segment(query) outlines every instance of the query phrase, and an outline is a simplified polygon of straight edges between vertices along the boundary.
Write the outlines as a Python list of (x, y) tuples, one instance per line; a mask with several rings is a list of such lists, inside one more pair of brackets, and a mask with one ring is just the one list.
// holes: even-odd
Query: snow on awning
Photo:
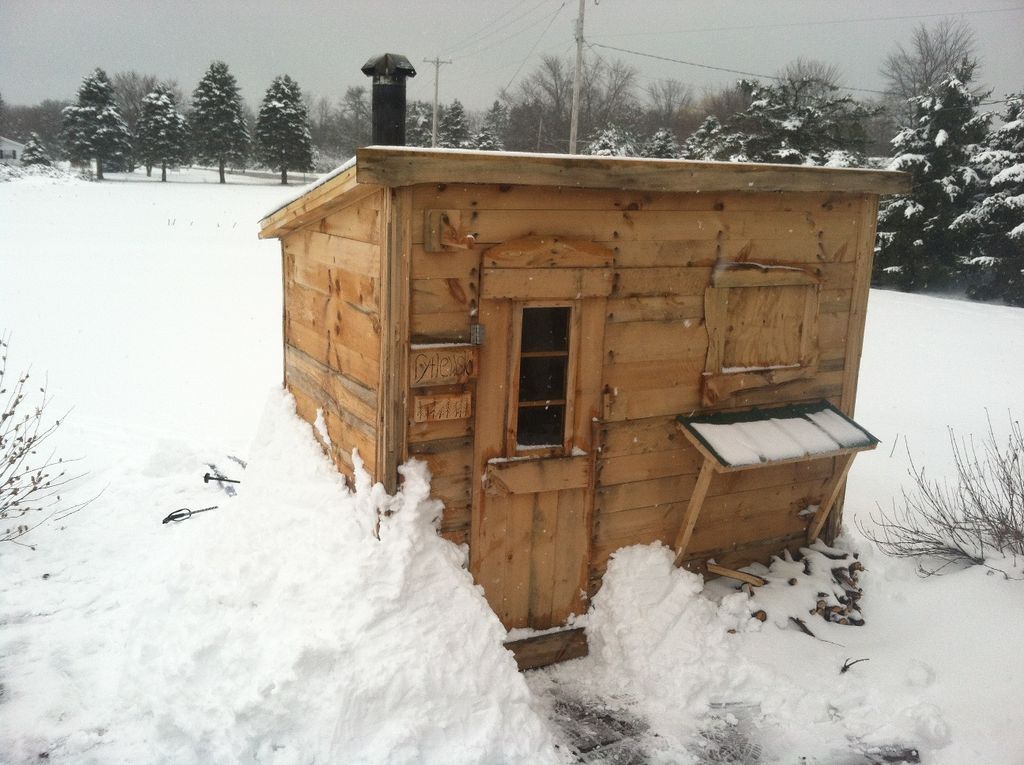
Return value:
[(760, 465), (829, 457), (874, 448), (880, 441), (825, 400), (814, 403), (690, 417), (678, 416), (678, 423), (698, 448), (717, 462), (720, 470), (738, 469)]

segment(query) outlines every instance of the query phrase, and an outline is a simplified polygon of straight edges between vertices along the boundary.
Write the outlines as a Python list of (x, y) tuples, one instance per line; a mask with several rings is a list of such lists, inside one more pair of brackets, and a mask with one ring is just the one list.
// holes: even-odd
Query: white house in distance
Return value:
[(21, 158), (25, 149), (25, 145), (6, 137), (0, 136), (0, 164), (20, 164)]

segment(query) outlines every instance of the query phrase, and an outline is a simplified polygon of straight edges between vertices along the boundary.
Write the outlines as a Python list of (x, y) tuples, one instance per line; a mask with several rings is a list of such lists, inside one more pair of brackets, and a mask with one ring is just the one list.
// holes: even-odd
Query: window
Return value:
[(702, 385), (702, 401), (705, 406), (719, 405), (740, 391), (774, 386), (814, 376), (817, 371), (817, 333), (819, 282), (817, 275), (795, 267), (736, 264), (714, 273), (711, 285), (705, 290), (705, 320), (709, 342)]
[(518, 379), (518, 397), (516, 411), (516, 449), (561, 448), (564, 442), (567, 406), (567, 394), (570, 371), (570, 329), (571, 307), (523, 307), (522, 316)]

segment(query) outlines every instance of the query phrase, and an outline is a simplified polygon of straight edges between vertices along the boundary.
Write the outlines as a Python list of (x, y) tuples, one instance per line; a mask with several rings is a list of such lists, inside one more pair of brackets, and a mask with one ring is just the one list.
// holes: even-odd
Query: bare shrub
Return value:
[(997, 438), (989, 420), (987, 432), (979, 444), (973, 437), (958, 438), (950, 428), (949, 435), (956, 472), (955, 482), (937, 481), (926, 477), (924, 468), (919, 468), (911, 461), (912, 490), (903, 490), (902, 508), (894, 505), (891, 512), (879, 511), (879, 517), (871, 516), (872, 528), (857, 522), (861, 532), (887, 555), (895, 557), (913, 557), (937, 563), (920, 563), (919, 570), (923, 575), (937, 574), (950, 565), (986, 565), (994, 554), (1012, 558), (1014, 566), (1019, 556), (1024, 556), (1024, 434), (1020, 422), (1011, 419), (1009, 432), (1004, 441)]
[(81, 475), (68, 475), (66, 461), (56, 456), (54, 450), (46, 451), (47, 443), (60, 425), (63, 418), (57, 418), (48, 423), (45, 411), (50, 401), (45, 384), (37, 389), (30, 382), (30, 372), (25, 372), (9, 378), (7, 367), (8, 337), (0, 335), (0, 445), (0, 524), (0, 542), (13, 542), (53, 516), (64, 517), (81, 509), (87, 502), (65, 507), (61, 505), (61, 491)]

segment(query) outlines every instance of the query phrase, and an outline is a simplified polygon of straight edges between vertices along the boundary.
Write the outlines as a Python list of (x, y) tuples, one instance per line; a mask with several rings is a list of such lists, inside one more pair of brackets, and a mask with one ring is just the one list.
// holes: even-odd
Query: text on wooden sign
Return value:
[(413, 419), (416, 423), (466, 419), (472, 416), (472, 397), (470, 392), (454, 394), (444, 394), (429, 396), (414, 396), (414, 406)]
[(472, 346), (439, 346), (412, 350), (410, 362), (410, 387), (424, 387), (462, 383), (476, 376), (476, 348)]

